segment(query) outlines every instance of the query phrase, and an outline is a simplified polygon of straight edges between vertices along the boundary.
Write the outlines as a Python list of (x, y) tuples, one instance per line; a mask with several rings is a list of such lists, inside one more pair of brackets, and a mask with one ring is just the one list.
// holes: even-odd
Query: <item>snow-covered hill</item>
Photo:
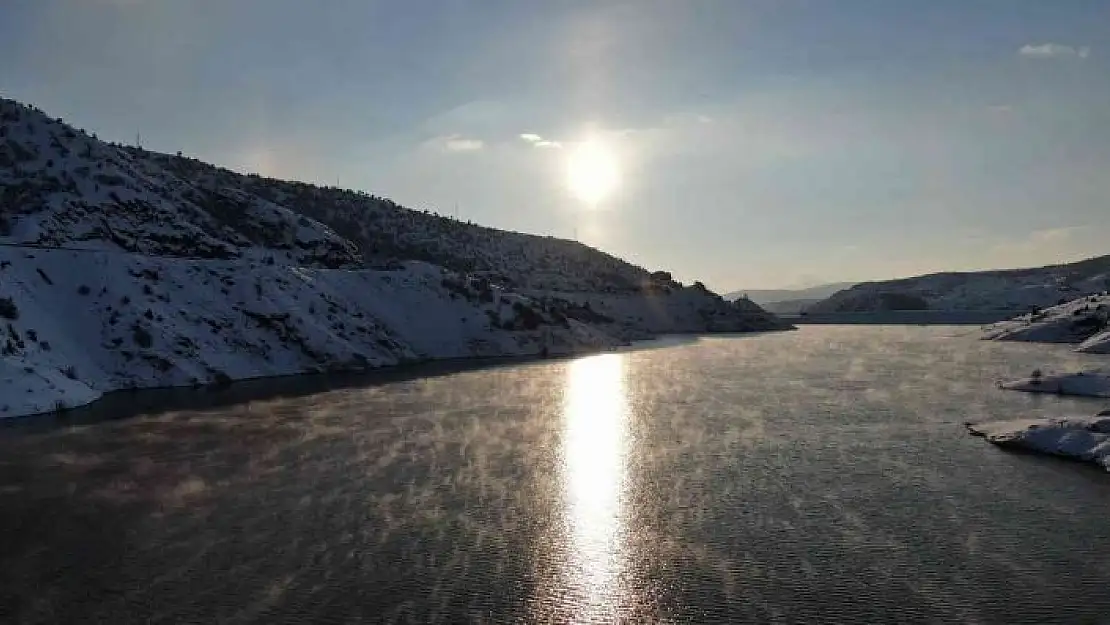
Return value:
[(181, 178), (192, 180), (204, 188), (238, 188), (252, 196), (318, 220), (357, 245), (369, 263), (378, 264), (398, 259), (422, 260), (459, 272), (480, 274), (506, 287), (546, 290), (602, 292), (634, 292), (653, 280), (647, 270), (575, 241), (505, 231), (455, 220), (429, 211), (411, 210), (386, 199), (355, 191), (235, 173), (197, 160), (146, 152), (145, 158)]
[(421, 359), (563, 353), (602, 348), (663, 333), (784, 329), (789, 326), (751, 303), (731, 304), (697, 284), (684, 287), (665, 272), (650, 272), (575, 242), (484, 228), (412, 210), (365, 194), (238, 174), (183, 157), (106, 144), (30, 107), (0, 98), (0, 402), (0, 417), (81, 404), (113, 389), (195, 384), (251, 377), (388, 365)]
[(244, 378), (381, 366), (438, 358), (564, 353), (619, 345), (620, 341), (605, 332), (521, 296), (503, 293), (426, 263), (410, 262), (390, 271), (307, 268), (238, 260), (188, 260), (104, 252), (0, 249), (0, 417), (40, 412), (89, 402), (105, 392), (125, 388), (190, 385)]
[(1078, 351), (1090, 353), (1110, 353), (1110, 295), (1104, 294), (1081, 297), (1059, 305), (1035, 311), (989, 326), (984, 335), (985, 339), (1055, 343), (1077, 343)]
[[(578, 242), (493, 229), (411, 209), (365, 193), (236, 173), (194, 159), (107, 144), (15, 101), (0, 99), (0, 242), (128, 251), (152, 255), (252, 260), (334, 268), (381, 267), (403, 260), (420, 260), (461, 273), (477, 275), (506, 288), (548, 291), (656, 295), (660, 289), (677, 290), (682, 287), (665, 271), (651, 272)], [(712, 308), (719, 304), (717, 296), (694, 284)]]
[(1038, 268), (962, 273), (942, 273), (897, 280), (864, 283), (839, 292), (807, 309), (811, 313), (863, 312), (898, 310), (976, 311), (996, 310), (1021, 312), (1053, 306), (1076, 298), (1110, 289), (1110, 255), (1072, 263)]
[(178, 177), (141, 152), (106, 144), (36, 110), (10, 100), (0, 99), (0, 243), (136, 252), (150, 255), (224, 259), (254, 259), (268, 262), (337, 268), (362, 266), (362, 259), (356, 247), (320, 223), (218, 181)]
[(782, 320), (749, 301), (729, 302), (695, 285), (691, 287), (662, 287), (652, 294), (631, 293), (576, 292), (528, 290), (524, 292), (541, 301), (552, 301), (553, 306), (564, 306), (563, 301), (586, 308), (606, 321), (601, 327), (626, 339), (641, 339), (663, 334), (710, 332), (741, 332), (780, 330), (785, 328)]

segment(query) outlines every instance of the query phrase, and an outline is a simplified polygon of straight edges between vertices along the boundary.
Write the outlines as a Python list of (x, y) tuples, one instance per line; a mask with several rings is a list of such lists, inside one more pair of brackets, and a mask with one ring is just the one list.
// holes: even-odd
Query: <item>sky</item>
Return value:
[(578, 239), (639, 264), (720, 290), (803, 287), (824, 282), (900, 277), (936, 271), (1033, 266), (1110, 252), (1110, 0), (326, 0), (4, 0), (0, 9), (0, 95), (29, 103), (107, 139), (195, 157), (233, 169), (357, 189), (494, 227)]

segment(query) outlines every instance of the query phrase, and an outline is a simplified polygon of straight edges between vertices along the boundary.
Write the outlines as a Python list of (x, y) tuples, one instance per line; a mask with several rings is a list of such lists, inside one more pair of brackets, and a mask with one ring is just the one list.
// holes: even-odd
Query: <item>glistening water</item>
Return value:
[(1098, 362), (1064, 347), (977, 341), (969, 327), (817, 327), (789, 333), (700, 339), (649, 349), (462, 372), (234, 405), (164, 412), (74, 426), (0, 430), (0, 619), (18, 622), (190, 623), (509, 622), (785, 622), (934, 623), (1110, 622), (1110, 476), (1082, 465), (998, 450), (964, 433), (964, 420), (1096, 412), (1099, 402), (1000, 391), (994, 381), (1040, 368), (1068, 369)]

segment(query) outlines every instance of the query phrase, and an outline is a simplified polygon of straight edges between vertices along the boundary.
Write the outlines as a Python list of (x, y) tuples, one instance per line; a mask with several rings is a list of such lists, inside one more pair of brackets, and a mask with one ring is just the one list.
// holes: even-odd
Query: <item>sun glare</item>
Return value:
[(589, 139), (579, 144), (571, 150), (567, 163), (568, 186), (572, 194), (579, 200), (592, 206), (596, 206), (611, 196), (620, 183), (620, 174), (616, 157), (612, 149), (597, 139)]
[(628, 442), (627, 432), (630, 409), (626, 386), (625, 355), (602, 354), (573, 361), (569, 364), (565, 399), (564, 468), (568, 524), (575, 557), (569, 572), (574, 590), (581, 593), (577, 622), (597, 622), (615, 620), (613, 612), (624, 593), (621, 578), (624, 568), (624, 522), (626, 513), (623, 503), (626, 487), (625, 465)]

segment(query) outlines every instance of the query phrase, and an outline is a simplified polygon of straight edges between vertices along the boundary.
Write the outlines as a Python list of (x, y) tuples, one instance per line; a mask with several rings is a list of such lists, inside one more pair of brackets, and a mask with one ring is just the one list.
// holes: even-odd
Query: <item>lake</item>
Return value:
[(1098, 623), (1110, 616), (1110, 476), (1081, 464), (1000, 451), (964, 432), (964, 420), (1095, 413), (1104, 403), (999, 391), (994, 381), (1042, 369), (1068, 369), (1100, 362), (1066, 347), (978, 341), (975, 327), (807, 326), (797, 332), (671, 340), (595, 356), (356, 382), (314, 393), (296, 391), (294, 380), (270, 380), (266, 399), (167, 403), (118, 420), (148, 395), (117, 396), (92, 410), (98, 417), (75, 423), (0, 428), (0, 620), (19, 622), (203, 623), (494, 622), (623, 622)]

